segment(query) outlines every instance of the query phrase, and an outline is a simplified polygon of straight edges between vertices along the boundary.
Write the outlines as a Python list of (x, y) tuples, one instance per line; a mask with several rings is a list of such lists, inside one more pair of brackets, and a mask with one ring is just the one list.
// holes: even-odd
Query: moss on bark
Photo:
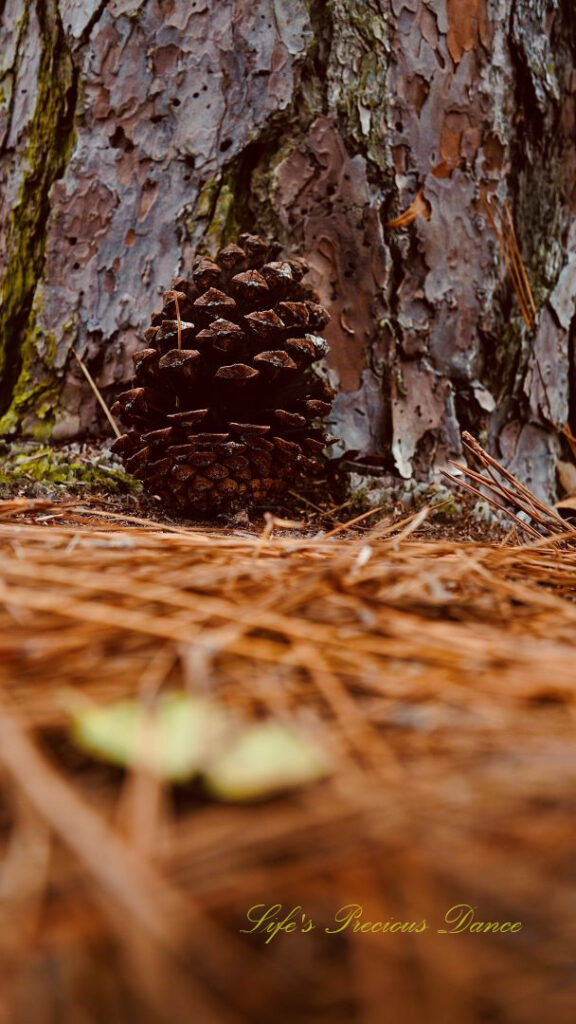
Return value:
[(36, 287), (42, 275), (48, 222), (50, 213), (50, 191), (54, 183), (62, 174), (69, 160), (74, 138), (74, 116), (77, 94), (77, 77), (67, 45), (57, 5), (53, 0), (36, 5), (41, 38), (41, 51), (36, 102), (23, 159), (24, 170), (18, 200), (11, 212), (8, 236), (8, 259), (3, 281), (0, 308), (0, 433), (12, 433), (17, 429), (24, 411), (31, 408), (40, 421), (39, 434), (47, 437), (51, 428), (51, 415), (58, 397), (59, 385), (53, 370), (56, 341), (46, 346), (37, 327), (38, 306), (34, 302)]

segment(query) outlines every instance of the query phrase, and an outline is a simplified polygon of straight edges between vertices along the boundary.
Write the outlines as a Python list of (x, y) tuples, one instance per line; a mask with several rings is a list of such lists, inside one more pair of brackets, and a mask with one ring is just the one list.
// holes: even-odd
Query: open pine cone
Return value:
[(135, 378), (130, 389), (120, 394), (112, 410), (130, 429), (111, 446), (125, 461), (126, 469), (155, 494), (186, 514), (205, 515), (263, 504), (272, 505), (283, 493), (295, 489), (309, 489), (310, 482), (321, 474), (326, 462), (323, 451), (329, 439), (317, 423), (330, 412), (333, 390), (308, 368), (326, 353), (326, 342), (318, 333), (330, 319), (314, 292), (300, 282), (308, 269), (304, 259), (278, 260), (281, 246), (248, 234), (219, 251), (216, 261), (200, 255), (193, 263), (192, 280), (177, 279), (165, 294), (163, 311), (152, 315), (152, 326), (144, 333), (148, 347), (134, 354)]

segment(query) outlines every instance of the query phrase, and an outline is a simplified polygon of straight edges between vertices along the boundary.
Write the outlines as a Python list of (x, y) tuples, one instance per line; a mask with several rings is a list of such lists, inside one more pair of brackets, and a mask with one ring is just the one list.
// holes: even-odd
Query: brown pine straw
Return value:
[[(203, 1021), (311, 1020), (472, 1022), (494, 1018), (509, 1024), (568, 1019), (575, 1003), (575, 884), (576, 532), (467, 437), (483, 471), (461, 467), (472, 489), (524, 514), (507, 543), (426, 540), (430, 509), (403, 519), (350, 520), (325, 533), (269, 517), (263, 531), (179, 526), (112, 511), (104, 503), (32, 501), (20, 498), (0, 503), (0, 1005), (4, 1019), (55, 1020), (64, 1005), (72, 1019)], [(210, 695), (248, 717), (270, 716), (299, 726), (331, 754), (335, 771), (327, 781), (249, 807), (212, 803), (194, 786), (171, 789), (137, 769), (123, 774), (76, 749), (67, 735), (68, 708), (77, 701), (104, 703), (135, 696), (147, 701), (170, 688)], [(250, 906), (276, 903), (301, 909), (318, 927), (272, 939), (241, 934)], [(425, 935), (324, 934), (339, 906), (362, 903), (365, 921), (429, 921)], [(457, 902), (475, 905), (481, 920), (524, 921), (521, 935), (437, 935), (445, 912)]]
[(516, 233), (508, 204), (505, 203), (502, 211), (495, 196), (483, 193), (482, 200), (506, 263), (507, 268), (510, 273), (523, 318), (528, 329), (533, 330), (535, 326), (538, 312), (519, 247)]
[[(467, 466), (452, 462), (457, 471), (468, 479), (459, 479), (450, 473), (444, 472), (444, 477), (453, 484), (486, 501), (499, 511), (504, 511), (520, 530), (537, 539), (544, 535), (563, 536), (567, 533), (569, 539), (573, 536), (574, 530), (554, 509), (549, 507), (520, 482), (514, 475), (482, 448), (478, 442), (467, 432), (463, 432), (462, 436), (464, 448), (477, 460), (485, 471), (483, 475)], [(519, 518), (516, 512), (522, 513), (528, 520)], [(477, 486), (470, 485), (470, 480), (476, 481)]]

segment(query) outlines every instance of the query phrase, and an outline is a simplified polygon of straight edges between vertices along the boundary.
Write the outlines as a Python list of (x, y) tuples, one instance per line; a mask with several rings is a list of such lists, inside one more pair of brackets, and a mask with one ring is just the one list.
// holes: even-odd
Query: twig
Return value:
[(121, 437), (122, 434), (99, 389), (83, 361), (75, 349), (76, 348), (72, 348), (72, 352), (91, 388), (96, 398), (104, 412), (117, 438)]

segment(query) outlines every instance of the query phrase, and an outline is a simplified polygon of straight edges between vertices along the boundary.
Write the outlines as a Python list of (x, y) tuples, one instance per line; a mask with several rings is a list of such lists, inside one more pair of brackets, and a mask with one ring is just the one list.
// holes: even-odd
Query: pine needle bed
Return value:
[[(360, 534), (310, 535), (294, 530), (208, 530), (145, 522), (91, 503), (16, 500), (0, 503), (0, 999), (6, 1021), (270, 1021), (497, 1021), (504, 1024), (573, 1019), (576, 1002), (576, 758), (574, 736), (576, 697), (576, 533), (486, 545), (422, 539), (414, 521), (380, 524)], [(328, 780), (248, 807), (211, 802), (193, 786), (166, 788), (148, 774), (102, 765), (75, 747), (69, 738), (66, 702), (73, 698), (104, 703), (173, 688), (209, 694), (250, 716), (300, 723), (331, 754), (335, 770)], [(316, 925), (308, 932), (246, 934), (250, 907), (279, 905)], [(523, 922), (517, 933), (439, 934), (447, 911), (468, 903), (483, 922)], [(428, 922), (424, 934), (335, 930), (334, 914), (350, 903), (362, 908), (361, 922)]]

